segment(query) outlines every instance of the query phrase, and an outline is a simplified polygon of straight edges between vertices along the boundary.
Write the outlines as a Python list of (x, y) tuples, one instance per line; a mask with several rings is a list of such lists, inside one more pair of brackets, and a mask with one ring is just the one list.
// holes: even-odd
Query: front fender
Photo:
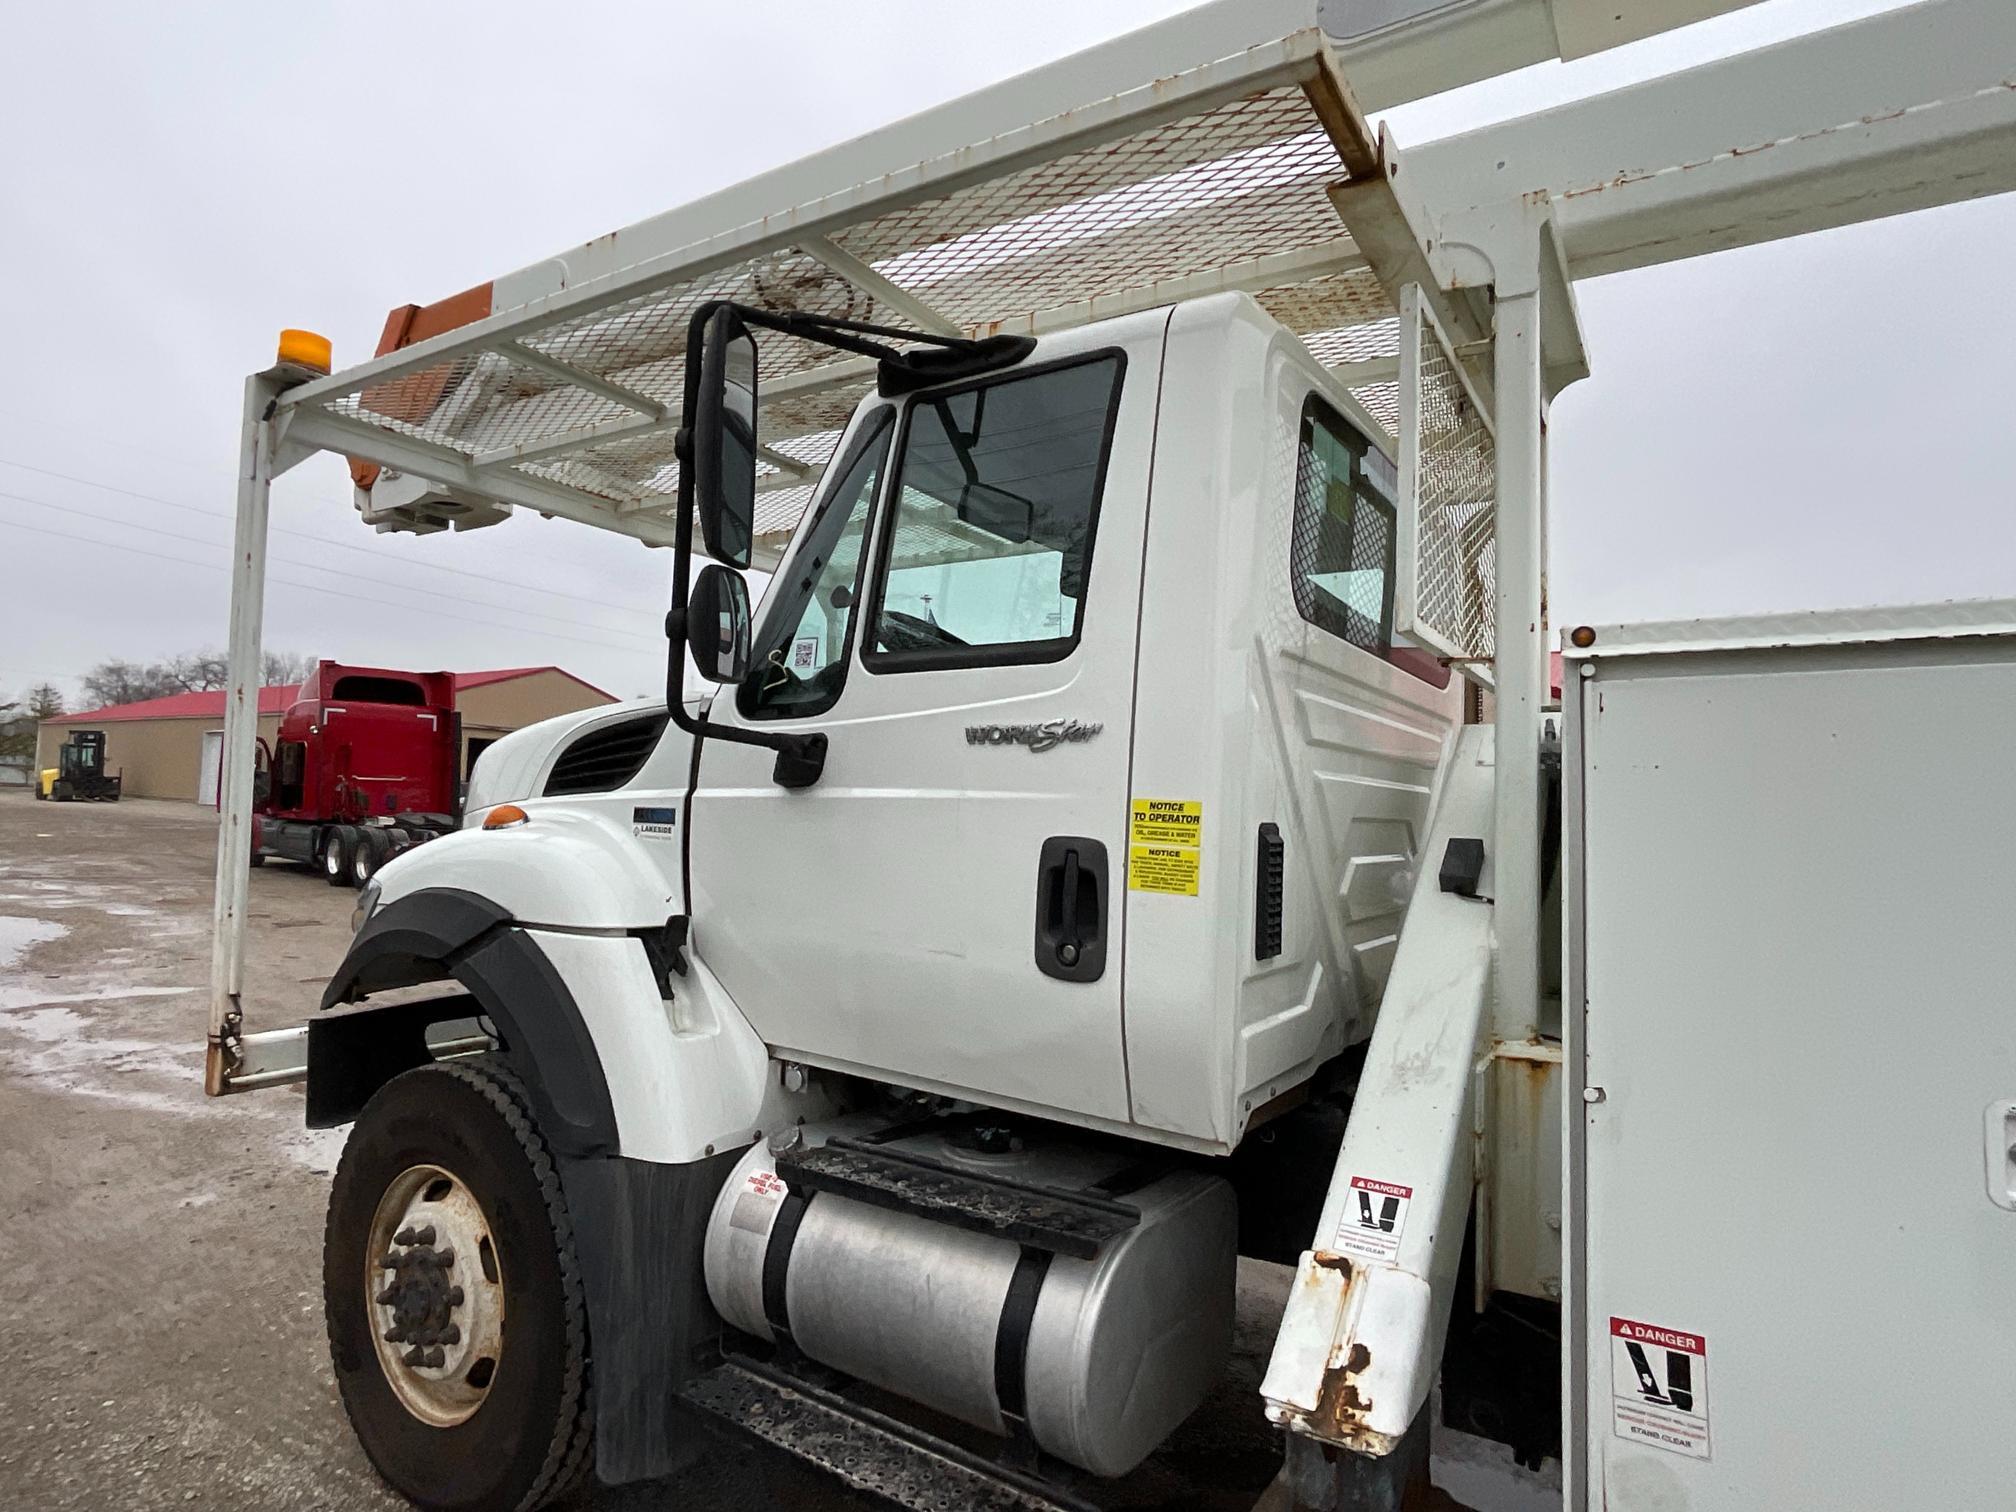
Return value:
[(463, 830), (417, 846), (392, 859), (378, 873), (383, 907), (422, 890), (451, 889), (483, 896), (520, 924), (616, 931), (659, 927), (685, 909), (665, 870), (612, 813), (557, 800), (526, 804), (530, 822), (501, 830)]
[[(771, 1066), (768, 1049), (703, 963), (689, 953), (687, 973), (661, 980), (641, 938), (617, 931), (577, 932), (529, 927), (509, 917), (497, 902), (457, 889), (428, 889), (382, 904), (354, 941), (323, 997), (325, 1009), (417, 983), (453, 979), (473, 994), (533, 1092), (542, 1122), (558, 1150), (571, 1155), (617, 1154), (659, 1164), (697, 1161), (824, 1110), (826, 1102), (815, 1093), (787, 1094)], [(375, 1087), (342, 1084), (346, 1069), (332, 1059), (319, 1066), (311, 1030), (310, 1105), (353, 1112)], [(359, 1025), (345, 1039), (370, 1033)]]

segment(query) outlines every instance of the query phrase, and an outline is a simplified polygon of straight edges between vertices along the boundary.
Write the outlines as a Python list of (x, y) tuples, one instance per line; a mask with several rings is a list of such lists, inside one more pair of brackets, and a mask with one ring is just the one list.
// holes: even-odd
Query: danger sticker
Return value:
[(1700, 1459), (1710, 1459), (1708, 1387), (1704, 1336), (1613, 1316), (1610, 1322), (1614, 1433), (1620, 1438)]
[(1351, 1178), (1346, 1207), (1335, 1237), (1335, 1248), (1366, 1258), (1391, 1262), (1398, 1254), (1412, 1195), (1412, 1187), (1356, 1176)]
[(1202, 802), (1175, 800), (1135, 799), (1131, 811), (1128, 883), (1130, 890), (1197, 897), (1201, 872)]
[(819, 671), (823, 646), (821, 638), (816, 636), (798, 637), (793, 644), (789, 665), (791, 671), (802, 675)]

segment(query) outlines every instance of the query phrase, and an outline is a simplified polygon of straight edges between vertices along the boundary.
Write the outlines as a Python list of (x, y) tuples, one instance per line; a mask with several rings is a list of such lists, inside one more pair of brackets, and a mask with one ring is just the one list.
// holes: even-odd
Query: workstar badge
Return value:
[(965, 727), (968, 744), (998, 746), (1023, 745), (1033, 753), (1042, 753), (1063, 744), (1089, 741), (1103, 730), (1103, 723), (1081, 721), (1074, 719), (1061, 719), (1036, 723), (975, 725)]

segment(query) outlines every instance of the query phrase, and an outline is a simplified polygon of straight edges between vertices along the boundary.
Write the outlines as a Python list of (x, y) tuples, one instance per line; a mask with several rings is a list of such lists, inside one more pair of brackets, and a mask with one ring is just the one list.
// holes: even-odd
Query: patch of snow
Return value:
[(67, 926), (51, 921), (37, 918), (0, 915), (0, 970), (9, 967), (30, 948), (59, 938), (68, 933)]
[(301, 1129), (284, 1137), (281, 1143), (283, 1153), (310, 1172), (324, 1176), (333, 1174), (350, 1132), (349, 1126), (332, 1129)]

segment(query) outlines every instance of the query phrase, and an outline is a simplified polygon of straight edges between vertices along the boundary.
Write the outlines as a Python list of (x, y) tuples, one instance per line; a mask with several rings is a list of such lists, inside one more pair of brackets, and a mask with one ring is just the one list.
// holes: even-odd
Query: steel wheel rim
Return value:
[(369, 881), (373, 870), (369, 858), (369, 846), (361, 840), (353, 853), (351, 865), (352, 877), (360, 886)]
[(454, 1173), (432, 1164), (409, 1167), (389, 1183), (374, 1212), (365, 1253), (363, 1283), (375, 1350), (386, 1381), (408, 1413), (431, 1426), (447, 1429), (470, 1419), (487, 1398), (501, 1364), (504, 1318), (502, 1262), (488, 1219), (472, 1192)]
[(333, 877), (341, 874), (342, 866), (341, 846), (338, 837), (331, 835), (325, 843), (323, 850), (323, 862), (326, 873)]

